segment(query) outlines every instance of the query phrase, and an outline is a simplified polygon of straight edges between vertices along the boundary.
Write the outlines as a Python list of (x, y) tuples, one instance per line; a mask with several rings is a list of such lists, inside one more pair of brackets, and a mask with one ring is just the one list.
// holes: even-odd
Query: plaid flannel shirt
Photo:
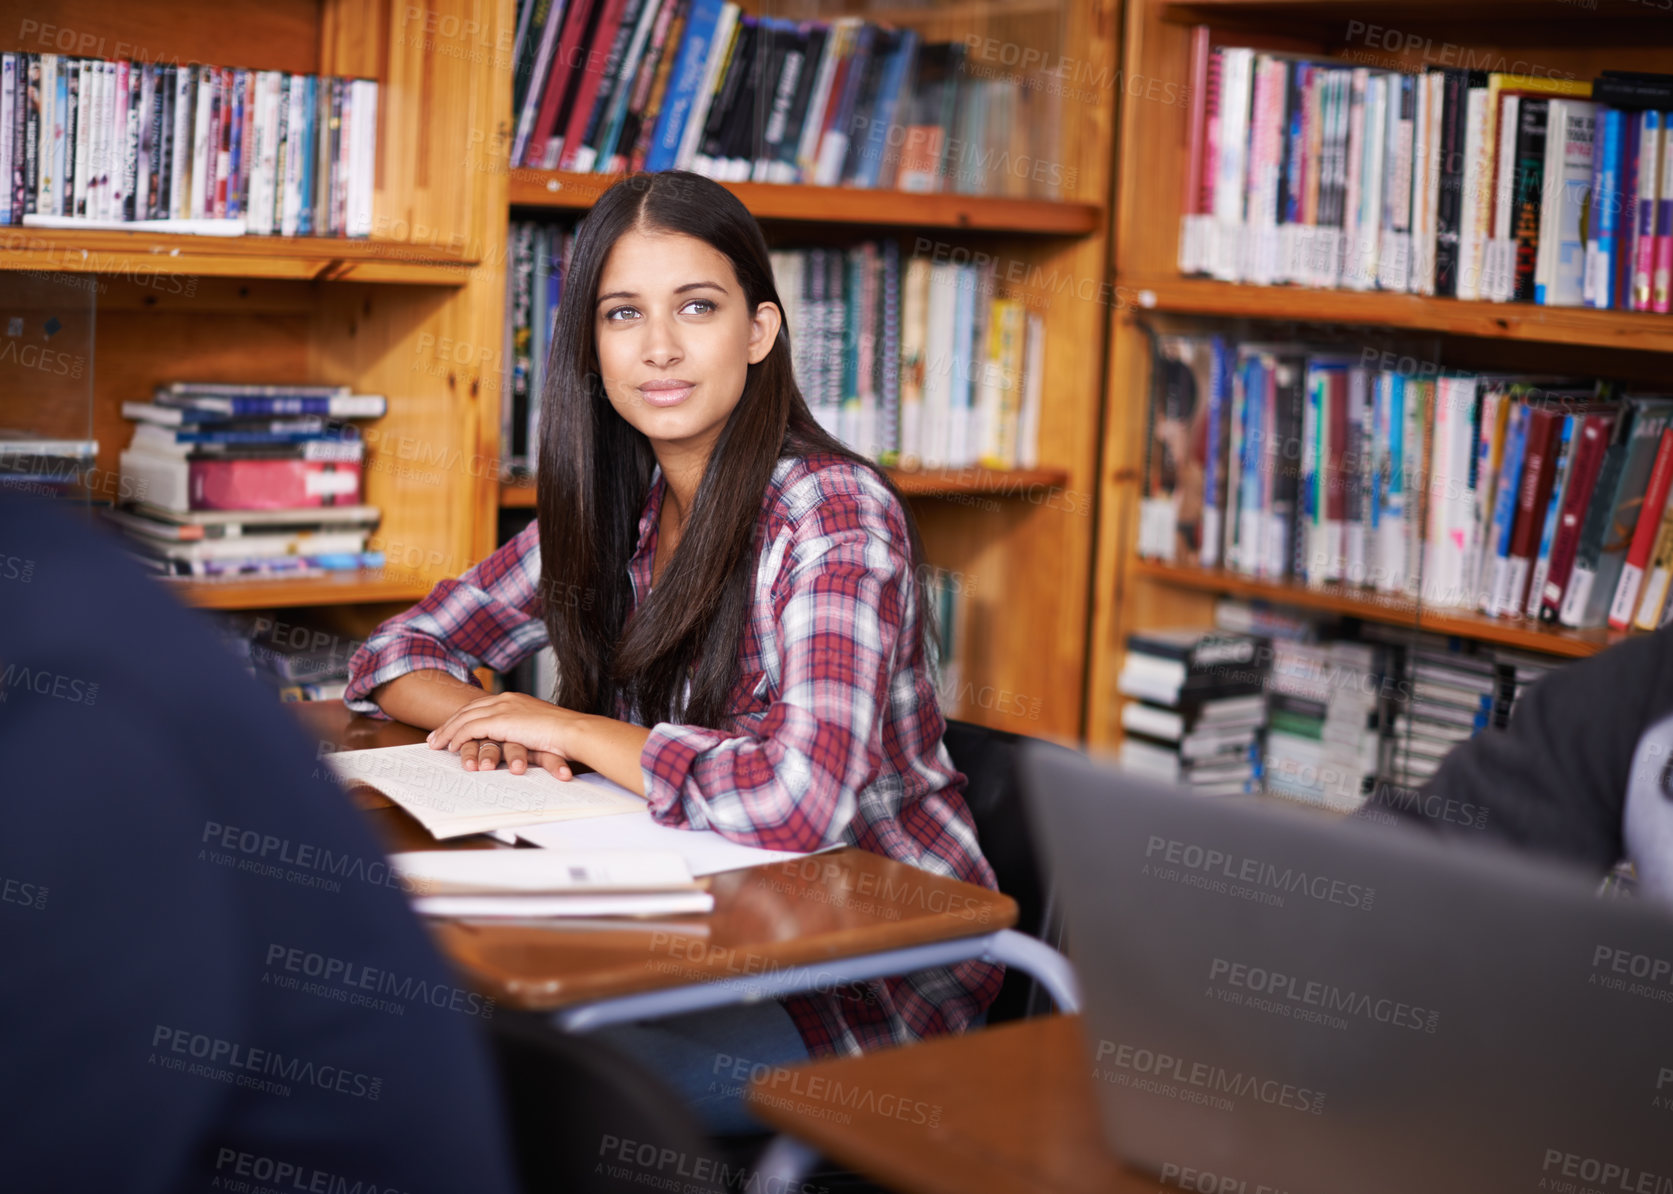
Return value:
[[(962, 795), (964, 781), (941, 744), (945, 726), (919, 631), (905, 512), (871, 472), (836, 458), (781, 459), (763, 501), (751, 615), (740, 645), (740, 677), (731, 726), (720, 730), (665, 722), (654, 725), (640, 761), (651, 813), (662, 824), (714, 830), (735, 841), (773, 849), (808, 851), (841, 842), (988, 888), (997, 887)], [(381, 715), (368, 695), (382, 684), (418, 668), (440, 668), (470, 684), (479, 664), (504, 672), (548, 642), (539, 607), (540, 561), (536, 525), (531, 526), (456, 580), (443, 580), (421, 603), (380, 626), (353, 658), (345, 703), (356, 712)], [(996, 997), (1003, 968), (974, 962), (784, 1000), (812, 1055), (854, 1053), (963, 1029)], [(665, 483), (658, 471), (647, 498), (629, 571), (636, 605), (649, 593)], [(639, 720), (619, 706), (621, 720)]]

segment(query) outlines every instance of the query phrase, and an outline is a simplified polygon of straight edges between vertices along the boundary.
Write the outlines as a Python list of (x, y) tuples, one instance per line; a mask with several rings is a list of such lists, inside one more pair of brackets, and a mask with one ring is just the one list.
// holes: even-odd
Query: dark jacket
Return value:
[(318, 769), (306, 737), (200, 620), (127, 561), (107, 535), (59, 509), (0, 496), (0, 1025), (0, 1184), (9, 1190), (164, 1192), (248, 1188), (494, 1192), (512, 1190), (509, 1155), (481, 1027), (492, 1010), (447, 968), (384, 868), (382, 852), (344, 794)]

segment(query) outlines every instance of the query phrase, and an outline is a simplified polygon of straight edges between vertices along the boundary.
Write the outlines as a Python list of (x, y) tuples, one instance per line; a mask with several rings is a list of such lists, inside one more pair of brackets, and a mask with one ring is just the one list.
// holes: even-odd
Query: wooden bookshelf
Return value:
[(341, 281), (456, 286), (464, 285), (473, 262), (462, 252), (435, 246), (340, 238), (244, 236), (230, 237), (163, 234), (147, 231), (91, 231), (24, 228), (0, 230), (0, 270), (47, 270), (128, 278), (166, 290), (171, 281), (206, 277), (317, 282)]
[(1314, 586), (1261, 580), (1225, 570), (1171, 564), (1141, 559), (1133, 564), (1133, 575), (1158, 584), (1205, 593), (1264, 601), (1279, 605), (1360, 619), (1566, 657), (1586, 657), (1627, 637), (1629, 633), (1604, 629), (1584, 630), (1548, 627), (1525, 618), (1498, 619), (1464, 610), (1425, 606), (1408, 597), (1337, 585)]
[[(383, 513), (371, 546), (383, 550), (399, 574), (349, 573), (317, 579), (180, 585), (175, 591), (193, 604), (212, 609), (341, 605), (344, 620), (361, 617), (355, 606), (417, 599), (439, 578), (462, 571), (492, 543), (495, 473), (483, 465), (497, 448), (497, 422), (481, 398), (498, 388), (507, 181), (490, 160), (510, 105), (491, 49), (510, 40), (511, 0), (429, 0), (421, 7), (388, 0), (273, 0), (231, 7), (213, 0), (79, 0), (46, 13), (26, 0), (0, 0), (0, 50), (52, 52), (372, 78), (380, 82), (371, 239), (192, 236), (151, 232), (0, 228), (0, 279), (78, 274), (95, 282), (91, 408), (74, 416), (99, 442), (100, 497), (119, 497), (119, 455), (132, 434), (120, 406), (175, 380), (342, 385), (388, 398), (388, 415), (366, 425), (365, 500)], [(73, 32), (75, 48), (56, 42)]]
[[(952, 470), (888, 470), (889, 476), (905, 496), (916, 498), (982, 496), (1004, 499), (1044, 500), (1053, 490), (1061, 490), (1068, 478), (1068, 471), (1060, 469), (1005, 470), (972, 468)], [(535, 504), (535, 486), (528, 482), (502, 482), (498, 501), (502, 508), (533, 508)]]
[[(1068, 182), (1062, 200), (745, 183), (725, 183), (768, 228), (769, 238), (845, 243), (869, 236), (899, 238), (904, 254), (914, 250), (912, 235), (932, 236), (939, 252), (966, 246), (993, 255), (1002, 271), (1036, 280), (1025, 296), (1045, 315), (1045, 379), (1037, 470), (966, 469), (892, 474), (912, 502), (930, 564), (959, 578), (964, 651), (956, 716), (1025, 734), (1071, 740), (1083, 738), (1102, 379), (1110, 302), (1109, 205), (1119, 78), (1119, 5), (1112, 0), (944, 0), (863, 12), (835, 0), (817, 0), (797, 11), (797, 17), (829, 19), (850, 13), (913, 28), (927, 41), (972, 39), (999, 57), (1022, 46), (1041, 49), (1093, 81), (1062, 105), (1053, 158)], [(507, 169), (509, 208), (520, 218), (583, 212), (616, 180), (615, 176)], [(984, 708), (982, 693), (1021, 695), (1038, 717), (1020, 717), (997, 699)], [(528, 507), (533, 501), (528, 486), (501, 486), (498, 507)], [(770, 14), (771, 6), (745, 0), (746, 10)]]
[[(1462, 301), (1394, 293), (1249, 286), (1179, 276), (1177, 265), (1180, 202), (1188, 149), (1189, 104), (1127, 98), (1122, 115), (1112, 254), (1119, 283), (1110, 317), (1110, 363), (1107, 371), (1088, 708), (1088, 738), (1095, 746), (1112, 747), (1121, 737), (1117, 683), (1125, 637), (1134, 630), (1212, 625), (1216, 600), (1231, 595), (1572, 658), (1589, 655), (1626, 637), (1602, 630), (1576, 631), (1381, 598), (1364, 590), (1262, 582), (1220, 570), (1172, 566), (1136, 557), (1138, 506), (1143, 482), (1152, 328), (1169, 325), (1229, 328), (1230, 319), (1257, 336), (1261, 325), (1327, 324), (1358, 331), (1371, 343), (1427, 337), (1442, 361), (1482, 369), (1550, 371), (1655, 381), (1673, 344), (1673, 316)], [(1599, 0), (1584, 7), (1553, 0), (1237, 0), (1131, 0), (1124, 13), (1123, 77), (1157, 80), (1189, 93), (1191, 26), (1203, 21), (1230, 43), (1342, 58), (1373, 68), (1415, 70), (1438, 65), (1509, 71), (1518, 61), (1535, 73), (1590, 79), (1602, 69), (1665, 70), (1673, 20), (1626, 0)], [(1398, 29), (1398, 44), (1380, 39)]]
[(415, 602), (427, 594), (431, 586), (427, 583), (416, 583), (411, 576), (387, 576), (378, 572), (341, 572), (319, 577), (240, 581), (190, 581), (166, 582), (183, 600), (197, 608), (215, 610), (236, 610), (388, 602)]
[[(793, 186), (764, 183), (725, 183), (759, 220), (870, 227), (1001, 233), (1023, 236), (1086, 236), (1099, 228), (1105, 216), (1099, 203), (1039, 200), (938, 193), (924, 194), (842, 187)], [(583, 212), (622, 176), (519, 170), (511, 171), (510, 202), (514, 208)]]

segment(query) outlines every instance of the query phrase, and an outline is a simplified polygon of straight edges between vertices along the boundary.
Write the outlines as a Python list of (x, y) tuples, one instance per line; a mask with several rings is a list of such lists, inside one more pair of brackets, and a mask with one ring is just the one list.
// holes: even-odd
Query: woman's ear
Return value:
[(750, 365), (760, 363), (767, 356), (776, 340), (783, 323), (782, 313), (776, 304), (768, 302), (759, 304), (751, 321), (747, 355)]

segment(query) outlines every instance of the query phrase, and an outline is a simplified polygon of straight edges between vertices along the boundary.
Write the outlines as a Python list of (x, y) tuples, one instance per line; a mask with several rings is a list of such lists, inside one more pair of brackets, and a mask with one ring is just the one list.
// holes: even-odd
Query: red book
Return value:
[(1526, 607), (1528, 586), (1541, 535), (1554, 477), (1553, 456), (1563, 415), (1552, 408), (1534, 407), (1529, 409), (1522, 469), (1510, 546), (1508, 602), (1496, 612), (1515, 617)]
[(607, 51), (614, 43), (627, 7), (627, 0), (607, 0), (595, 32), (589, 40), (590, 51), (585, 55), (582, 72), (574, 101), (570, 109), (567, 128), (562, 139), (558, 169), (568, 170), (574, 168), (604, 77), (609, 57)]
[(212, 151), (217, 153), (214, 217), (223, 218), (227, 215), (227, 201), (231, 156), (233, 122), (235, 115), (235, 76), (232, 68), (221, 68), (218, 89), (220, 112), (218, 132), (219, 141), (212, 144)]
[(560, 116), (565, 109), (563, 102), (577, 77), (574, 67), (586, 51), (581, 47), (582, 35), (588, 28), (596, 0), (576, 0), (566, 15), (557, 51), (554, 56), (533, 132), (525, 148), (523, 166), (538, 169), (552, 169), (556, 167), (556, 154), (547, 157), (550, 143), (554, 137)]
[(1556, 533), (1553, 539), (1550, 563), (1539, 610), (1539, 621), (1547, 623), (1557, 623), (1576, 556), (1583, 522), (1613, 430), (1616, 416), (1611, 412), (1586, 414), (1575, 437), (1574, 458)]
[(1188, 117), (1189, 143), (1182, 214), (1189, 216), (1201, 213), (1204, 209), (1200, 205), (1203, 195), (1204, 154), (1207, 129), (1209, 50), (1210, 31), (1207, 25), (1198, 25), (1192, 30), (1190, 78), (1190, 109)]
[(220, 69), (212, 67), (204, 67), (209, 83), (209, 116), (203, 165), (205, 172), (204, 207), (202, 215), (208, 219), (225, 213), (216, 211), (215, 201), (218, 188), (220, 131), (224, 92), (222, 86)]
[(1669, 485), (1673, 478), (1673, 427), (1663, 431), (1620, 579), (1611, 606), (1608, 624), (1612, 629), (1625, 630), (1631, 625), (1637, 606), (1642, 582), (1668, 497)]

